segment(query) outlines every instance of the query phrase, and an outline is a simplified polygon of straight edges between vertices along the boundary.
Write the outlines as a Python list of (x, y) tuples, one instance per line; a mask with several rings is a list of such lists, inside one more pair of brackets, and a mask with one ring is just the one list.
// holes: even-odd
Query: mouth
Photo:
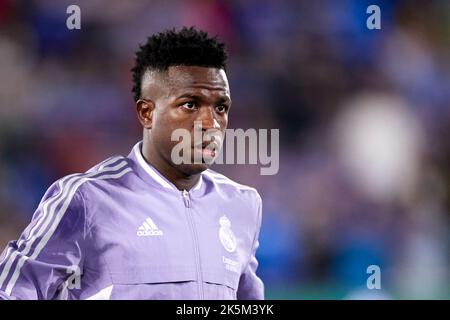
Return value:
[(200, 144), (195, 145), (193, 148), (196, 153), (200, 153), (204, 159), (210, 159), (215, 157), (219, 150), (219, 146), (217, 142), (213, 141), (207, 141)]

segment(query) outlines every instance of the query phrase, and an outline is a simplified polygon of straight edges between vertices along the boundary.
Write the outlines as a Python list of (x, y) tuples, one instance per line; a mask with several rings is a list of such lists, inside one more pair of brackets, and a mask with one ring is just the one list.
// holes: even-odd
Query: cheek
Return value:
[(174, 126), (174, 121), (175, 117), (171, 114), (171, 112), (167, 110), (163, 110), (159, 109), (154, 114), (153, 122), (153, 126), (155, 130), (155, 134), (157, 134), (158, 138), (163, 138), (163, 137), (168, 135), (170, 141), (170, 134), (172, 130), (172, 126)]
[[(191, 130), (189, 121), (181, 121), (180, 117), (176, 113), (175, 111), (158, 114), (157, 119), (157, 123), (155, 123), (153, 135), (156, 140), (158, 144), (158, 148), (167, 152), (171, 152), (174, 145), (178, 144), (181, 139), (179, 135), (185, 135)], [(172, 136), (176, 140), (172, 142)], [(184, 130), (176, 130), (178, 129), (186, 129)]]
[(226, 115), (221, 119), (220, 118), (219, 123), (222, 130), (225, 130), (227, 128), (228, 120), (228, 116)]

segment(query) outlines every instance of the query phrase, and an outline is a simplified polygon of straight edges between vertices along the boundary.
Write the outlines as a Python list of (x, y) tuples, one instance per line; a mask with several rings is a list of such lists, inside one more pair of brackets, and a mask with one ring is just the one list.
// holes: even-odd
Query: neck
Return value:
[(152, 143), (148, 143), (145, 139), (142, 144), (142, 148), (141, 153), (145, 161), (146, 161), (151, 165), (163, 176), (173, 184), (175, 185), (178, 190), (186, 190), (188, 191), (194, 187), (198, 182), (200, 178), (200, 174), (194, 174), (190, 175), (184, 173), (161, 157), (161, 156), (154, 148)]

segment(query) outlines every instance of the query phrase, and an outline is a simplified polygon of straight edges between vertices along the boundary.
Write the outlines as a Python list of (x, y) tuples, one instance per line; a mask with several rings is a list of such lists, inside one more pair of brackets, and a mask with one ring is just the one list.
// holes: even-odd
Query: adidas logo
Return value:
[(162, 236), (163, 234), (162, 230), (159, 230), (159, 229), (156, 225), (151, 218), (147, 218), (142, 225), (138, 228), (137, 232), (137, 236), (141, 237), (146, 236)]

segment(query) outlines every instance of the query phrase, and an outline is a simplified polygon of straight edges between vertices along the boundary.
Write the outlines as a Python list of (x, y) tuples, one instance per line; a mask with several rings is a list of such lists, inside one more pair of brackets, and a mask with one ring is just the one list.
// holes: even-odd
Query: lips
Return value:
[(201, 154), (201, 158), (205, 160), (206, 161), (210, 161), (216, 157), (217, 153), (219, 150), (219, 144), (215, 141), (205, 141), (202, 143), (198, 144), (194, 147), (194, 151), (199, 154)]
[(220, 134), (216, 133), (217, 134), (206, 134), (203, 137), (202, 141), (198, 142), (199, 143), (194, 144), (194, 148), (200, 149), (205, 149), (207, 148), (212, 150), (216, 150), (220, 149), (221, 144), (222, 140), (222, 136)]
[(210, 149), (204, 148), (206, 149), (201, 149), (201, 153), (203, 157), (203, 159), (211, 159), (215, 157), (216, 155), (216, 150), (214, 149)]
[(208, 142), (205, 142), (194, 147), (194, 149), (196, 152), (200, 152), (203, 156), (210, 157), (215, 157), (216, 153), (219, 149), (219, 147), (217, 143), (212, 141)]
[(217, 142), (215, 141), (205, 141), (205, 142), (195, 145), (194, 148), (199, 149), (205, 149), (207, 148), (211, 150), (215, 150), (219, 148), (219, 146)]
[[(202, 162), (208, 162), (213, 161), (217, 155), (221, 147), (222, 143), (222, 137), (221, 133), (217, 132), (207, 132), (203, 134), (202, 140), (197, 143), (194, 139), (194, 144), (193, 146), (194, 152), (197, 156), (195, 161), (199, 161), (200, 158)], [(198, 154), (202, 156), (199, 158), (197, 158)]]

